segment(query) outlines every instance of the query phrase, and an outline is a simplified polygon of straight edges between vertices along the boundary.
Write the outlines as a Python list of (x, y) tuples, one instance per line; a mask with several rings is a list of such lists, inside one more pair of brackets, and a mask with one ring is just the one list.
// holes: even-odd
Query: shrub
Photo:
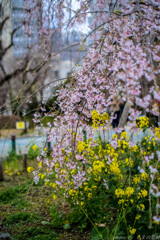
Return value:
[(28, 159), (33, 159), (38, 158), (36, 157), (40, 155), (40, 150), (38, 146), (34, 144), (32, 144), (29, 149), (28, 152), (28, 156), (27, 154)]
[(25, 186), (20, 186), (12, 187), (7, 190), (4, 191), (0, 193), (0, 202), (4, 202), (5, 203), (10, 202), (16, 198), (21, 194), (27, 191), (28, 187), (27, 185), (23, 185)]
[(5, 173), (9, 175), (12, 175), (18, 173), (18, 174), (21, 173), (17, 171), (20, 169), (20, 165), (23, 165), (21, 164), (20, 163), (20, 159), (22, 162), (22, 155), (20, 154), (18, 154), (14, 151), (10, 151), (4, 162)]
[[(106, 235), (113, 239), (117, 236), (125, 236), (132, 237), (133, 235), (139, 237), (142, 231), (144, 235), (156, 234), (160, 229), (160, 219), (157, 210), (157, 206), (159, 206), (159, 186), (158, 182), (160, 178), (159, 172), (160, 166), (160, 148), (158, 140), (160, 131), (158, 127), (149, 135), (147, 131), (148, 125), (144, 124), (144, 119), (139, 119), (137, 128), (138, 127), (144, 131), (144, 137), (138, 143), (133, 143), (127, 132), (121, 132), (120, 137), (114, 133), (111, 142), (102, 142), (100, 138), (96, 140), (89, 138), (85, 141), (77, 140), (75, 147), (75, 153), (69, 146), (65, 148), (59, 148), (57, 156), (47, 162), (46, 156), (41, 156), (41, 161), (43, 161), (43, 169), (40, 165), (38, 175), (35, 175), (34, 179), (38, 182), (39, 176), (43, 175), (43, 179), (47, 187), (53, 187), (53, 199), (56, 199), (57, 195), (63, 194), (72, 207), (73, 211), (80, 210), (77, 217), (77, 223), (85, 228), (88, 225), (92, 225), (96, 231), (99, 237), (103, 239)], [(98, 121), (96, 116), (96, 125), (93, 118), (93, 125), (97, 128)], [(101, 121), (103, 115), (100, 119), (102, 126), (106, 123)], [(60, 221), (62, 217), (58, 214)], [(75, 222), (70, 220), (69, 224)], [(145, 117), (145, 122), (149, 121)], [(47, 172), (44, 170), (46, 165)], [(54, 156), (54, 150), (51, 155)], [(133, 137), (134, 131), (131, 135)]]

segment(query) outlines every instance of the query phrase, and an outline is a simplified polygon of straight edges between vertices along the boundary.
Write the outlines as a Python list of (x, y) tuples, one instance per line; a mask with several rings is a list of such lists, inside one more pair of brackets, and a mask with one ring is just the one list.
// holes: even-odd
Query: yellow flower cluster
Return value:
[(37, 145), (33, 145), (32, 149), (35, 151), (39, 148), (38, 147)]
[(58, 197), (56, 195), (53, 195), (53, 200), (54, 200)]
[(127, 166), (133, 167), (133, 160), (130, 159), (132, 158), (126, 158), (125, 162)]
[(129, 137), (128, 133), (124, 131), (124, 132), (121, 133), (121, 138), (125, 139), (129, 139)]
[(133, 235), (136, 233), (136, 229), (130, 228), (130, 230), (129, 230), (132, 236)]
[(146, 128), (150, 127), (149, 126), (149, 118), (145, 116), (141, 116), (143, 117), (139, 117), (136, 121), (137, 127), (141, 129), (145, 127)]
[(38, 176), (42, 179), (44, 179), (45, 175), (41, 173), (39, 173)]
[(93, 170), (94, 174), (96, 174), (97, 176), (97, 174), (102, 172), (102, 168), (106, 167), (105, 166), (104, 162), (97, 160), (99, 161), (94, 161), (93, 164)]
[(38, 165), (39, 168), (43, 167), (42, 166), (42, 161), (40, 161)]
[(132, 147), (131, 146), (131, 151), (134, 152), (138, 152), (138, 150), (139, 150), (137, 146), (136, 145)]
[(106, 154), (111, 155), (109, 156), (113, 157), (117, 159), (118, 155), (119, 154), (115, 153), (115, 151), (114, 147), (111, 146), (111, 144), (107, 144), (106, 147)]
[(137, 220), (139, 220), (141, 217), (142, 216), (138, 214), (135, 218)]
[(119, 188), (115, 190), (115, 194), (118, 198), (122, 198), (125, 194), (124, 190), (123, 190)]
[(127, 196), (127, 198), (131, 197), (132, 194), (133, 196), (134, 190), (132, 187), (127, 187), (125, 191), (124, 190), (119, 188), (115, 190), (115, 194), (117, 197), (118, 198), (122, 198), (123, 196)]
[(77, 146), (77, 151), (79, 152), (83, 152), (85, 150), (86, 144), (86, 143), (82, 141), (78, 141)]
[[(122, 139), (123, 140), (118, 140), (118, 146), (123, 149), (129, 148), (129, 143)], [(124, 151), (123, 152), (124, 154)]]
[(139, 204), (141, 205), (137, 205), (137, 208), (140, 210), (144, 211), (145, 207), (144, 204)]
[(115, 134), (113, 134), (112, 138), (115, 139), (117, 139), (119, 137)]
[(69, 195), (73, 197), (76, 196), (78, 196), (78, 192), (76, 190), (70, 189), (69, 191)]
[(132, 187), (127, 187), (125, 193), (125, 195), (127, 195), (128, 199), (132, 194), (133, 196), (134, 190)]
[(159, 140), (160, 136), (160, 128), (155, 128), (155, 135)]
[(118, 165), (117, 161), (112, 161), (111, 166), (110, 164), (110, 169), (112, 173), (116, 175), (120, 175), (121, 174), (121, 170), (119, 168), (119, 163)]
[(145, 198), (148, 194), (147, 190), (143, 189), (138, 193), (138, 198)]
[(139, 184), (140, 182), (140, 176), (139, 178), (136, 174), (133, 178), (133, 183), (135, 184)]
[(145, 173), (141, 173), (141, 179), (144, 180), (144, 181), (149, 179), (149, 174), (148, 174), (144, 172)]
[(54, 167), (57, 168), (61, 167), (60, 166), (59, 162), (58, 164), (57, 162)]
[(34, 168), (32, 167), (28, 167), (27, 169), (27, 173), (28, 171), (29, 173), (34, 171)]
[(88, 198), (92, 198), (92, 193), (88, 193)]
[(126, 201), (124, 199), (120, 199), (118, 202), (119, 205), (124, 203)]
[(158, 221), (154, 220), (153, 221), (152, 223), (158, 225), (160, 224)]
[(104, 126), (106, 122), (106, 120), (109, 120), (109, 114), (108, 113), (100, 114), (96, 111), (98, 110), (94, 110), (93, 112), (92, 110), (92, 122), (93, 122), (92, 126), (96, 129), (101, 126)]
[(75, 174), (76, 170), (74, 169), (72, 169), (70, 173), (71, 175)]

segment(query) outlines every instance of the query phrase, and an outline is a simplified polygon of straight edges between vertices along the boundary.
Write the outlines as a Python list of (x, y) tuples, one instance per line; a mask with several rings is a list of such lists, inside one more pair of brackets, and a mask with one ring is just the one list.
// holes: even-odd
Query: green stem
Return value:
[(113, 240), (114, 240), (116, 235), (117, 229), (119, 224), (123, 218), (123, 215), (120, 220), (120, 218), (122, 210), (121, 210), (120, 214), (119, 214), (117, 223), (115, 227), (114, 235), (113, 236)]
[(81, 209), (89, 220), (93, 226), (96, 230), (101, 239), (104, 240), (102, 234), (101, 234), (96, 226), (92, 221), (88, 215), (82, 207), (80, 205)]

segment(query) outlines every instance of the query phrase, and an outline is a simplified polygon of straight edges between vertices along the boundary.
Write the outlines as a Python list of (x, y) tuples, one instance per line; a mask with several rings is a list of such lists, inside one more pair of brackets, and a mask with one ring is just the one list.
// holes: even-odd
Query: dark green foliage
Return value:
[(29, 227), (26, 229), (24, 231), (20, 236), (16, 236), (16, 240), (19, 240), (23, 239), (28, 240), (51, 240), (56, 239), (57, 235), (58, 234), (49, 227), (48, 228), (43, 226), (35, 227), (37, 226), (31, 226), (33, 227)]
[(22, 186), (10, 187), (12, 188), (8, 189), (7, 190), (0, 193), (0, 202), (1, 202), (5, 203), (10, 202), (14, 199), (20, 196), (21, 194), (26, 192), (29, 186), (28, 185), (24, 185)]
[(51, 111), (52, 110), (57, 111), (59, 107), (58, 103), (57, 102), (58, 94), (55, 95), (47, 100), (47, 103), (45, 104), (45, 108), (47, 112)]
[(16, 212), (18, 213), (14, 213), (7, 216), (5, 220), (5, 224), (10, 225), (19, 223), (28, 222), (32, 223), (39, 219), (39, 216), (37, 214), (25, 212)]
[(22, 153), (18, 154), (14, 151), (11, 150), (8, 154), (8, 156), (6, 158), (6, 162), (10, 162), (22, 159), (22, 154), (20, 154)]
[(48, 126), (47, 123), (51, 123), (52, 125), (54, 118), (50, 116), (44, 116), (46, 117), (42, 117), (41, 122), (43, 125), (47, 127)]
[(70, 225), (77, 225), (78, 229), (82, 232), (83, 232), (83, 230), (87, 228), (88, 224), (88, 220), (86, 216), (81, 209), (77, 207), (78, 208), (73, 208), (71, 212), (65, 215), (66, 222), (67, 221), (68, 221)]
[(50, 214), (52, 218), (51, 225), (54, 227), (58, 228), (63, 226), (64, 224), (64, 219), (62, 217), (63, 214), (58, 211), (57, 211), (55, 206), (54, 206), (50, 208)]
[(38, 158), (36, 157), (39, 156), (41, 152), (39, 148), (38, 147), (35, 151), (33, 148), (34, 144), (32, 144), (29, 149), (28, 151), (27, 158), (31, 160), (34, 159)]
[(39, 103), (37, 99), (36, 95), (33, 95), (33, 96), (30, 102), (27, 103), (27, 115), (26, 113), (27, 117), (29, 117), (27, 116), (33, 117), (33, 113), (34, 115), (35, 111), (36, 113), (39, 108)]

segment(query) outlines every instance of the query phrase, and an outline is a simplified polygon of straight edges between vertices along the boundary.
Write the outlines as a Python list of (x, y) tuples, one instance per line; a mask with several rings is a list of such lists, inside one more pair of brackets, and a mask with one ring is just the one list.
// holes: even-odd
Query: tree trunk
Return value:
[(131, 107), (131, 103), (130, 102), (126, 102), (122, 115), (120, 119), (120, 121), (118, 127), (121, 128), (122, 126), (122, 129), (125, 125), (126, 124), (129, 113), (130, 107)]

